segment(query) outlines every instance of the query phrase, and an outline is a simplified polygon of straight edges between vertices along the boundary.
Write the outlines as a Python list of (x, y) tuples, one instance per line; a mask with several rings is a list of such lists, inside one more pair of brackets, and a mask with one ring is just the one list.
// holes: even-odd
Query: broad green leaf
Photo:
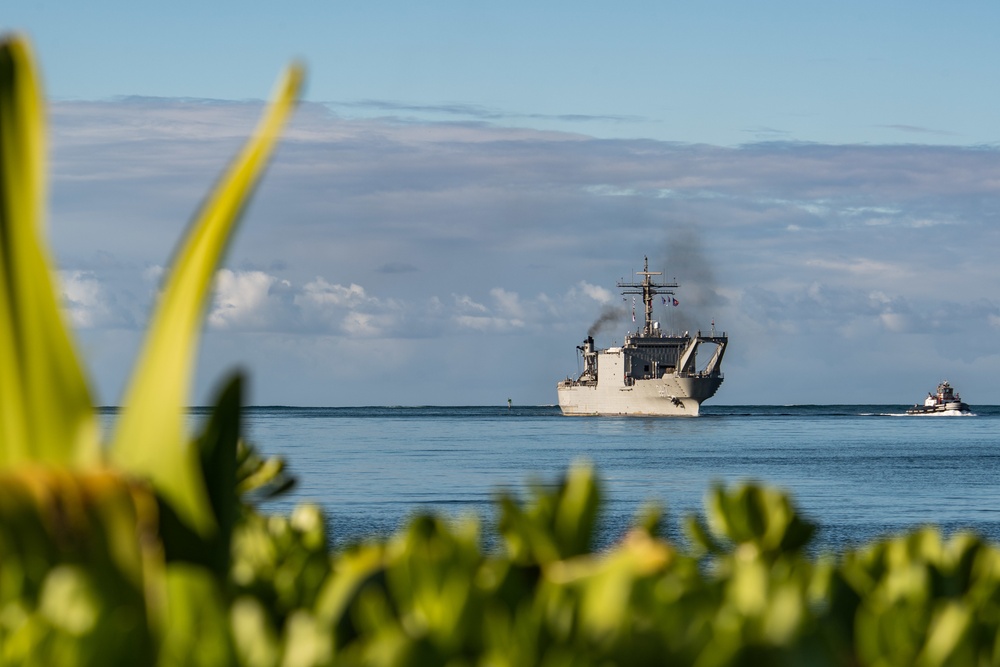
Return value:
[(240, 432), (240, 413), (242, 402), (243, 377), (237, 373), (225, 385), (209, 421), (199, 440), (199, 450), (202, 472), (215, 518), (220, 529), (211, 543), (210, 554), (206, 554), (206, 564), (213, 568), (219, 576), (225, 577), (230, 564), (231, 536), (239, 515), (239, 503), (236, 491), (236, 455)]
[(214, 577), (204, 568), (187, 564), (176, 563), (168, 566), (166, 570), (166, 586), (168, 594), (167, 619), (164, 625), (165, 635), (161, 640), (157, 665), (161, 667), (186, 667), (201, 666), (221, 667), (237, 664), (235, 648), (233, 644), (228, 611), (221, 581)]
[(592, 466), (588, 463), (577, 463), (572, 466), (563, 484), (553, 524), (553, 531), (559, 543), (560, 555), (564, 558), (585, 553), (589, 550), (599, 505), (599, 495), (598, 484)]
[(190, 524), (181, 521), (172, 504), (160, 503), (159, 531), (164, 543), (164, 556), (168, 562), (181, 561), (206, 567), (220, 577), (225, 577), (230, 564), (232, 534), (240, 513), (235, 477), (237, 444), (239, 436), (243, 381), (241, 374), (235, 374), (224, 386), (212, 414), (197, 441), (200, 458), (200, 470), (218, 530), (210, 536), (199, 535)]
[(199, 337), (207, 306), (212, 280), (237, 221), (276, 144), (280, 130), (293, 110), (303, 77), (302, 68), (293, 65), (287, 72), (272, 103), (256, 131), (205, 203), (189, 229), (169, 272), (142, 351), (123, 404), (125, 408), (118, 423), (110, 454), (116, 464), (132, 472), (149, 478), (174, 507), (181, 518), (204, 534), (211, 533), (213, 522), (205, 489), (197, 468), (197, 455), (185, 432), (185, 410), (188, 406), (191, 376)]
[(91, 463), (98, 456), (98, 430), (91, 397), (61, 312), (53, 281), (52, 264), (42, 241), (45, 189), (45, 126), (44, 111), (31, 50), (25, 38), (13, 36), (0, 40), (0, 468), (31, 461), (50, 464)]

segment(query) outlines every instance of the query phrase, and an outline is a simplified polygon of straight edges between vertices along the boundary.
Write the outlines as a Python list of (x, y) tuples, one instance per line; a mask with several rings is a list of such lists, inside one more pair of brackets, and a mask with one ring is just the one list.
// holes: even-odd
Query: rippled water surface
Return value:
[(605, 506), (598, 545), (615, 541), (644, 502), (656, 500), (667, 506), (672, 533), (683, 515), (700, 510), (704, 493), (714, 481), (760, 480), (788, 489), (803, 513), (821, 525), (816, 547), (834, 550), (922, 524), (935, 523), (949, 532), (966, 526), (1000, 543), (1000, 406), (973, 406), (975, 417), (906, 417), (901, 406), (706, 406), (700, 418), (641, 418), (563, 417), (555, 407), (299, 408), (250, 407), (244, 416), (250, 439), (267, 453), (285, 456), (300, 482), (294, 493), (269, 507), (286, 511), (294, 503), (308, 499), (324, 506), (330, 519), (336, 544), (388, 533), (414, 512), (476, 513), (488, 524), (492, 518), (492, 498), (501, 487), (523, 494), (529, 481), (553, 484), (574, 460), (591, 460), (604, 484)]

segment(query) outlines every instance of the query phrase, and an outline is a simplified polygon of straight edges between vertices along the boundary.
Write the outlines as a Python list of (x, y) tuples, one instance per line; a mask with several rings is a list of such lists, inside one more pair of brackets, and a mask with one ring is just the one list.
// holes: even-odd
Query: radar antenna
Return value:
[(645, 323), (642, 334), (644, 336), (654, 336), (652, 313), (653, 300), (656, 295), (674, 295), (673, 289), (678, 287), (678, 283), (657, 283), (652, 280), (652, 276), (660, 276), (663, 272), (649, 272), (648, 267), (648, 257), (644, 257), (644, 270), (635, 274), (643, 276), (642, 283), (618, 281), (617, 286), (622, 289), (622, 295), (642, 295), (645, 311)]

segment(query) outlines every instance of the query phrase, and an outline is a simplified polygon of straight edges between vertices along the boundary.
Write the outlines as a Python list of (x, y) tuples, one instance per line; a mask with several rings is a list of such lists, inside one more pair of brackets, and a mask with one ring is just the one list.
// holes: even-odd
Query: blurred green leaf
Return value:
[(230, 615), (234, 643), (240, 665), (248, 667), (275, 667), (279, 664), (280, 648), (273, 624), (266, 610), (260, 601), (249, 596), (236, 597), (231, 606)]
[(552, 490), (536, 484), (527, 503), (522, 504), (508, 494), (501, 494), (498, 499), (501, 511), (498, 528), (513, 559), (522, 564), (533, 563), (540, 564), (585, 553), (591, 546), (600, 500), (599, 486), (591, 465), (583, 463), (572, 466), (563, 480)]
[(754, 483), (744, 483), (728, 489), (719, 484), (714, 484), (706, 496), (706, 515), (709, 530), (714, 539), (709, 541), (699, 525), (690, 525), (693, 537), (700, 543), (706, 546), (715, 541), (727, 542), (731, 545), (754, 549), (763, 554), (774, 556), (781, 553), (796, 553), (806, 547), (815, 533), (816, 526), (800, 516), (786, 493)]
[(38, 664), (117, 664), (126, 656), (153, 659), (155, 642), (150, 630), (162, 608), (156, 589), (160, 550), (155, 534), (155, 502), (146, 489), (109, 471), (78, 472), (67, 469), (21, 467), (17, 470), (0, 474), (0, 657), (3, 664), (24, 664), (30, 654)]
[(661, 536), (664, 526), (666, 515), (664, 507), (657, 503), (650, 502), (642, 506), (636, 515), (633, 522), (633, 526), (653, 537), (657, 537)]
[(219, 583), (206, 568), (179, 563), (168, 566), (166, 573), (166, 584), (169, 603), (164, 635), (160, 644), (160, 651), (158, 663), (159, 667), (223, 667), (237, 664), (237, 656), (233, 645), (227, 608)]
[(256, 132), (205, 203), (192, 225), (172, 264), (149, 329), (148, 336), (124, 400), (124, 410), (119, 419), (110, 452), (112, 461), (122, 468), (150, 479), (174, 507), (179, 517), (202, 534), (208, 534), (216, 528), (204, 485), (197, 471), (197, 453), (188, 444), (184, 428), (191, 372), (213, 277), (246, 201), (262, 172), (277, 141), (279, 132), (295, 105), (303, 77), (302, 69), (296, 66), (289, 69)]
[(322, 627), (311, 614), (303, 610), (298, 610), (288, 619), (282, 667), (310, 667), (330, 664), (333, 656), (333, 648), (332, 637)]
[(967, 606), (956, 602), (951, 602), (944, 605), (935, 613), (928, 629), (927, 636), (923, 651), (919, 659), (920, 664), (929, 665), (967, 665), (976, 664), (976, 652), (968, 637), (974, 623), (971, 612)]
[(385, 588), (385, 547), (381, 544), (362, 544), (338, 556), (333, 566), (332, 576), (326, 578), (315, 604), (318, 616), (332, 632), (337, 646), (342, 646), (358, 638), (359, 631), (350, 612), (358, 603), (361, 593), (368, 587)]
[(45, 195), (45, 125), (44, 110), (32, 53), (26, 38), (10, 36), (0, 39), (0, 398), (0, 469), (27, 462), (73, 465), (94, 463), (98, 456), (98, 427), (89, 392), (61, 312), (54, 284), (52, 263), (42, 241)]
[(278, 457), (263, 458), (254, 447), (241, 439), (237, 445), (236, 462), (236, 490), (238, 495), (246, 501), (273, 499), (291, 490), (296, 485), (296, 478), (287, 472), (285, 461)]
[(237, 374), (226, 383), (196, 444), (200, 460), (199, 466), (208, 495), (213, 515), (218, 522), (219, 530), (208, 536), (201, 535), (178, 517), (172, 504), (160, 502), (160, 529), (168, 561), (183, 561), (202, 565), (211, 569), (220, 577), (225, 577), (229, 569), (232, 535), (241, 512), (236, 487), (237, 447), (240, 437), (240, 410), (242, 402), (242, 376)]
[(571, 468), (560, 490), (554, 527), (554, 531), (560, 544), (560, 552), (563, 557), (578, 555), (589, 551), (592, 541), (600, 500), (600, 494), (595, 474), (592, 466), (588, 464), (575, 464)]

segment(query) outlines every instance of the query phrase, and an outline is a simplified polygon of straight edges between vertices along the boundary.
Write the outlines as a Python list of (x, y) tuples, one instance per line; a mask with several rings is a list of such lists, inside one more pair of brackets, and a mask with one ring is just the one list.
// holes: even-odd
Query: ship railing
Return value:
[(723, 379), (725, 374), (721, 371), (716, 371), (711, 373), (707, 372), (681, 372), (677, 373), (677, 377), (688, 378), (706, 378), (710, 377)]

